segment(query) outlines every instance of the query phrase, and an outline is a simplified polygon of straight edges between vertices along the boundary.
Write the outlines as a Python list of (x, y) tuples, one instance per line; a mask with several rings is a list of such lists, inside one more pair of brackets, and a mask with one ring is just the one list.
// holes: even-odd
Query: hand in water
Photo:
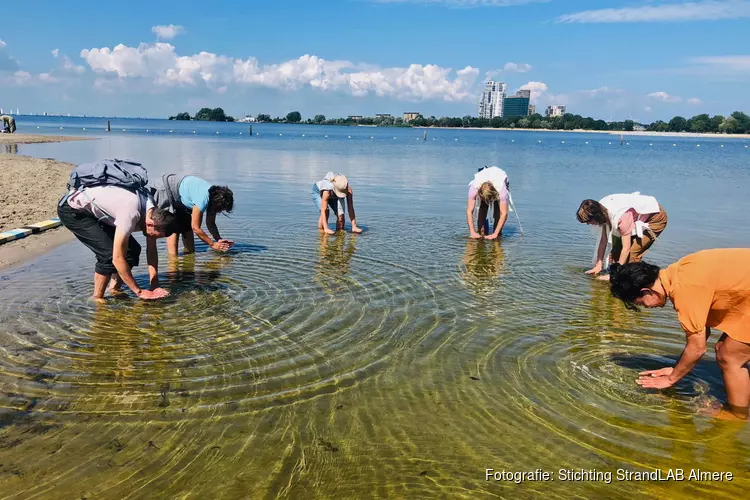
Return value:
[(672, 374), (674, 369), (673, 367), (667, 367), (656, 370), (651, 370), (640, 372), (639, 375), (642, 378), (647, 377), (668, 376)]
[(470, 234), (470, 238), (475, 239), (480, 239), (483, 237), (479, 233), (473, 232)]
[(493, 234), (495, 233), (488, 235), (484, 236), (484, 239), (489, 240), (494, 240), (498, 238), (499, 236), (499, 234)]
[(155, 300), (163, 298), (168, 296), (169, 292), (162, 288), (157, 288), (153, 290), (142, 290), (138, 295), (139, 298), (143, 300)]
[(639, 373), (640, 378), (636, 381), (638, 385), (645, 388), (660, 389), (670, 388), (676, 382), (669, 379), (674, 370), (671, 366), (657, 370), (650, 370)]
[(330, 228), (326, 226), (324, 229), (325, 233), (329, 235), (334, 235), (335, 233), (336, 232), (330, 229)]
[(600, 263), (596, 265), (596, 266), (589, 270), (585, 272), (585, 274), (590, 275), (599, 274), (602, 270), (602, 264)]
[(213, 249), (220, 252), (225, 252), (235, 243), (228, 241), (230, 240), (223, 240), (223, 239), (216, 242), (212, 245), (212, 249)]

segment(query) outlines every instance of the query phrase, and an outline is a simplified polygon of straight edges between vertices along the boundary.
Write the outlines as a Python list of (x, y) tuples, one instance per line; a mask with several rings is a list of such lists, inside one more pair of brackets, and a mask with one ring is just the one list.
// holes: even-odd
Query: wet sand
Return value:
[(0, 133), (0, 144), (32, 144), (45, 143), (62, 142), (84, 140), (95, 140), (95, 138), (85, 137), (60, 136), (32, 134), (22, 134), (18, 133), (12, 134), (8, 134)]
[(58, 247), (75, 239), (72, 233), (63, 226), (35, 235), (30, 235), (23, 239), (0, 245), (0, 271), (8, 268), (12, 268), (33, 260)]
[[(43, 159), (11, 154), (0, 154), (0, 183), (3, 187), (4, 202), (0, 206), (0, 232), (43, 221), (56, 216), (57, 202), (64, 192), (73, 165), (49, 159)], [(54, 247), (71, 240), (72, 235), (63, 228), (28, 236), (20, 240), (0, 245), (0, 268), (16, 264), (38, 256)]]

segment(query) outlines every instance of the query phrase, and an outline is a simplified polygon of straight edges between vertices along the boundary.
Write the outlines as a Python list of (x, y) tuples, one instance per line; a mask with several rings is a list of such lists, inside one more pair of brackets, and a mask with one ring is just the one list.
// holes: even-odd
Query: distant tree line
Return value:
[(180, 113), (175, 116), (170, 116), (168, 120), (175, 120), (186, 121), (190, 120), (205, 121), (230, 122), (236, 121), (233, 117), (226, 115), (222, 108), (201, 108), (192, 118), (189, 113), (185, 112)]
[(658, 132), (685, 132), (708, 133), (750, 133), (750, 116), (744, 112), (736, 111), (729, 116), (716, 115), (712, 117), (707, 114), (703, 114), (697, 115), (689, 119), (679, 116), (672, 118), (668, 123), (660, 120), (653, 123), (648, 126), (647, 130)]
[(398, 126), (468, 128), (506, 128), (565, 130), (632, 131), (639, 125), (649, 131), (663, 132), (730, 133), (750, 133), (750, 116), (743, 112), (737, 111), (728, 116), (701, 114), (689, 119), (678, 116), (667, 122), (660, 120), (648, 125), (638, 124), (632, 120), (610, 122), (568, 113), (563, 116), (547, 117), (537, 114), (521, 117), (484, 119), (467, 115), (462, 117), (426, 117), (419, 115), (416, 119), (406, 122), (401, 117), (385, 116), (353, 118), (354, 117), (328, 119), (322, 113), (304, 121), (299, 111), (294, 111), (283, 117), (272, 118), (269, 114), (259, 114), (256, 118), (257, 122), (276, 123), (298, 123), (332, 125), (364, 125), (389, 127)]

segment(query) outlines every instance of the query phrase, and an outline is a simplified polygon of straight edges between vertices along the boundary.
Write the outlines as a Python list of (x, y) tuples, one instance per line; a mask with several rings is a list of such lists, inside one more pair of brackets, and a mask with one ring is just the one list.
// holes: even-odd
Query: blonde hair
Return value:
[(494, 186), (490, 181), (486, 181), (479, 187), (478, 194), (481, 199), (488, 204), (499, 200), (500, 194)]

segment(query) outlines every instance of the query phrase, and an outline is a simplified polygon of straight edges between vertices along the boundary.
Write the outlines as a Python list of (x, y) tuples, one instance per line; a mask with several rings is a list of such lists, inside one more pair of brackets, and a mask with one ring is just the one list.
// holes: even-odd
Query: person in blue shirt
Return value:
[[(215, 251), (224, 252), (228, 250), (234, 245), (233, 241), (222, 238), (216, 225), (216, 215), (223, 212), (228, 213), (233, 210), (233, 193), (227, 186), (216, 186), (197, 176), (182, 176), (174, 174), (167, 174), (162, 177), (162, 184), (152, 191), (156, 207), (170, 209), (176, 216), (180, 231), (167, 239), (167, 248), (170, 256), (178, 255), (179, 236), (182, 235), (183, 245), (185, 254), (194, 252), (194, 234)], [(202, 229), (204, 214), (206, 221), (206, 226), (210, 236)]]

